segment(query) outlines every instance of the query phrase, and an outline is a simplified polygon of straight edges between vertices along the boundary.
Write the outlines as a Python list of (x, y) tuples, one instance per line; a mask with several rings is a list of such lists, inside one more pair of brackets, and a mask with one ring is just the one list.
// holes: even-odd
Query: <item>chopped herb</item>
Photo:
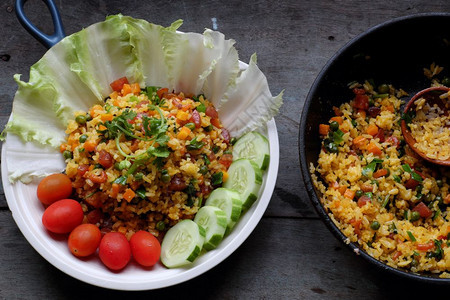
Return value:
[(397, 175), (393, 175), (394, 181), (398, 183), (401, 183), (401, 177)]
[(217, 154), (219, 152), (220, 148), (219, 146), (215, 145), (215, 147), (214, 145), (212, 149), (213, 153)]
[(416, 256), (420, 256), (420, 255), (417, 251), (413, 250), (413, 255)]
[(438, 261), (442, 259), (443, 253), (442, 246), (441, 248), (442, 241), (438, 240), (435, 239), (434, 241), (435, 247), (435, 251), (433, 251), (427, 252), (426, 257), (429, 258), (433, 258), (433, 257)]
[(351, 122), (352, 125), (355, 129), (357, 126), (357, 121), (354, 119), (352, 119)]
[(135, 180), (139, 181), (142, 180), (144, 175), (142, 174), (144, 173), (139, 172), (134, 175)]
[(416, 242), (416, 239), (413, 234), (409, 231), (407, 231), (407, 233), (409, 237), (412, 242)]
[(398, 232), (397, 228), (394, 222), (390, 224), (389, 227), (389, 231), (394, 233), (395, 234), (399, 233)]
[(211, 164), (210, 163), (210, 161), (207, 155), (205, 153), (203, 156), (206, 166), (207, 165)]
[(384, 209), (385, 208), (389, 202), (390, 196), (391, 195), (387, 195), (381, 205)]
[(222, 184), (223, 180), (223, 173), (221, 172), (220, 172), (213, 174), (211, 177), (211, 184), (214, 185), (218, 185)]
[(141, 198), (144, 199), (145, 199), (146, 195), (145, 194), (145, 188), (143, 187), (140, 188), (136, 190), (136, 195)]
[(195, 138), (191, 140), (189, 145), (186, 146), (186, 148), (188, 151), (197, 150), (201, 149), (203, 147), (204, 143), (199, 141), (197, 141), (197, 137), (195, 137)]
[(117, 178), (112, 182), (117, 184), (124, 185), (127, 181), (127, 176), (121, 176)]
[(202, 112), (205, 113), (206, 111), (206, 107), (202, 102), (201, 104), (196, 107), (196, 108), (198, 112)]
[(410, 124), (415, 117), (415, 112), (412, 110), (411, 110), (406, 113), (402, 113), (401, 115), (401, 119), (399, 120), (404, 120), (407, 125)]
[(438, 210), (434, 212), (432, 219), (433, 221), (441, 214), (441, 210), (440, 209), (436, 209)]
[(417, 180), (415, 181), (421, 182), (423, 181), (422, 177), (411, 169), (411, 168), (408, 164), (404, 164), (403, 166), (402, 164), (402, 169), (406, 172), (411, 174), (412, 179)]

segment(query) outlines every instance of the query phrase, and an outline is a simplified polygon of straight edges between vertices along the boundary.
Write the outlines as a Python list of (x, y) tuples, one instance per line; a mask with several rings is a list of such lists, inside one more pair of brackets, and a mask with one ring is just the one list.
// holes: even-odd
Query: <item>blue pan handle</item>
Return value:
[(52, 35), (48, 35), (39, 30), (36, 26), (32, 24), (30, 20), (26, 16), (24, 10), (24, 5), (27, 0), (16, 0), (15, 9), (17, 17), (19, 21), (26, 30), (42, 44), (47, 48), (50, 48), (64, 38), (65, 36), (64, 28), (61, 19), (59, 12), (53, 0), (42, 0), (46, 5), (50, 11), (53, 23), (54, 28), (54, 32)]

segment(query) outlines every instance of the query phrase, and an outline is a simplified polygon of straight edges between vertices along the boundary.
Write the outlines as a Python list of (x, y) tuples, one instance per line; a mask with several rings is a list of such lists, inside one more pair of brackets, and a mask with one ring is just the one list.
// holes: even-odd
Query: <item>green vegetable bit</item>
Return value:
[(377, 221), (373, 221), (370, 225), (371, 229), (376, 230), (378, 230), (380, 227), (380, 223)]
[(409, 231), (407, 231), (407, 233), (411, 241), (414, 242), (416, 241), (416, 239), (413, 234)]
[(84, 115), (77, 115), (75, 119), (75, 120), (78, 124), (82, 125), (86, 124), (87, 120), (86, 116)]
[(420, 213), (416, 211), (412, 211), (411, 213), (410, 220), (412, 222), (414, 222), (420, 219)]
[(223, 183), (223, 173), (221, 172), (220, 172), (213, 174), (211, 177), (211, 184), (214, 185), (219, 185)]
[(63, 153), (64, 160), (65, 159), (72, 159), (73, 157), (73, 153), (71, 151), (67, 150), (66, 149)]

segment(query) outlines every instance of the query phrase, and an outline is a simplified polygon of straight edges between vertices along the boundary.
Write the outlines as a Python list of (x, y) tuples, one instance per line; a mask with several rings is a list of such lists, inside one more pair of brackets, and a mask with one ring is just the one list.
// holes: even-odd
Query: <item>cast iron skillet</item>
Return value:
[[(412, 95), (430, 85), (430, 81), (423, 74), (423, 67), (429, 67), (432, 62), (444, 67), (444, 75), (449, 76), (450, 44), (450, 13), (426, 13), (403, 17), (386, 22), (372, 28), (352, 40), (335, 54), (324, 67), (313, 84), (306, 99), (301, 118), (299, 137), (299, 148), (301, 169), (307, 191), (314, 207), (320, 216), (331, 231), (340, 241), (347, 239), (334, 224), (321, 204), (319, 199), (320, 195), (313, 185), (309, 171), (310, 162), (316, 165), (321, 145), (318, 132), (319, 124), (327, 122), (333, 114), (332, 106), (337, 106), (353, 98), (352, 93), (346, 85), (352, 81), (362, 82), (367, 79), (373, 79), (376, 84), (389, 83), (408, 92)], [(373, 258), (363, 251), (354, 243), (349, 243), (349, 248), (377, 267), (402, 277), (428, 282), (450, 284), (450, 279), (445, 279), (432, 275), (420, 275), (406, 271), (393, 268)]]

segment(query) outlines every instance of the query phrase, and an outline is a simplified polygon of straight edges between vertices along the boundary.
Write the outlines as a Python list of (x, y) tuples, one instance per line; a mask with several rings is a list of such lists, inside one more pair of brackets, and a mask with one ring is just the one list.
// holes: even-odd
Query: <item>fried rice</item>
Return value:
[(335, 114), (327, 124), (321, 124), (319, 130), (322, 137), (322, 148), (316, 165), (311, 164), (310, 169), (315, 186), (321, 195), (321, 202), (335, 224), (348, 239), (370, 255), (392, 267), (420, 273), (439, 273), (439, 276), (450, 278), (450, 212), (449, 169), (432, 165), (420, 159), (405, 143), (401, 133), (400, 120), (405, 117), (401, 112), (402, 101), (399, 97), (406, 94), (389, 85), (383, 85), (376, 88), (369, 81), (363, 84), (353, 83), (351, 87), (354, 93), (353, 99), (333, 109)]
[(202, 95), (197, 96), (172, 93), (165, 88), (148, 87), (143, 89), (137, 84), (125, 83), (122, 89), (112, 93), (102, 105), (95, 105), (88, 112), (78, 111), (69, 123), (66, 131), (67, 141), (61, 145), (61, 151), (66, 159), (66, 174), (71, 178), (76, 195), (82, 204), (85, 215), (85, 222), (96, 224), (104, 232), (114, 231), (123, 232), (129, 239), (137, 230), (147, 230), (161, 239), (164, 232), (181, 220), (193, 218), (211, 191), (227, 180), (227, 170), (232, 161), (230, 134), (221, 124), (214, 106)]

